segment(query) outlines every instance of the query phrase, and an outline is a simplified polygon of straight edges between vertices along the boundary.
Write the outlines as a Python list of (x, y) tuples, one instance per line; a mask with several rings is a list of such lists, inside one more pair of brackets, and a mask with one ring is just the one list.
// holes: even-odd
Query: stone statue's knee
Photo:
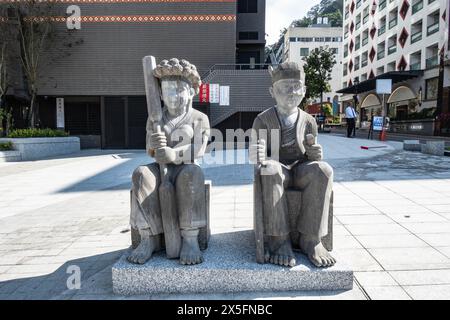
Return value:
[(318, 173), (323, 175), (327, 178), (329, 179), (330, 178), (333, 176), (333, 168), (327, 163), (322, 161), (318, 161), (313, 163), (314, 168), (317, 172)]
[(147, 189), (155, 189), (157, 185), (157, 178), (153, 172), (146, 166), (139, 166), (139, 167), (135, 169), (132, 175), (132, 180), (133, 188), (138, 189), (142, 187), (144, 184)]
[(195, 165), (185, 165), (185, 166), (179, 174), (177, 180), (177, 184), (196, 183), (204, 183), (204, 177), (202, 169), (199, 166)]

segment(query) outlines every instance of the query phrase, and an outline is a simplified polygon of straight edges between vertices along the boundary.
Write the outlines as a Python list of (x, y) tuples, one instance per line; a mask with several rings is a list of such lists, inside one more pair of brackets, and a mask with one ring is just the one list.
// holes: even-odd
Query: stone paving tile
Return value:
[(367, 249), (371, 254), (386, 270), (400, 270), (423, 269), (432, 269), (439, 265), (441, 268), (450, 267), (450, 260), (435, 249), (430, 247), (425, 247), (423, 248), (393, 248), (371, 249)]
[(390, 275), (402, 286), (429, 285), (436, 285), (441, 284), (450, 285), (450, 267), (449, 269), (427, 270), (421, 270), (399, 271), (389, 271)]
[(369, 296), (371, 300), (410, 300), (412, 299), (408, 294), (402, 287), (398, 286), (366, 286), (364, 289)]
[(379, 286), (397, 286), (398, 284), (394, 279), (388, 272), (384, 271), (373, 271), (371, 272), (355, 272), (354, 276), (357, 280), (364, 288), (368, 286), (374, 287)]
[(411, 232), (414, 233), (426, 234), (445, 233), (450, 233), (450, 222), (439, 223), (437, 222), (431, 222), (429, 223), (404, 223), (403, 226)]
[(426, 242), (430, 245), (434, 247), (446, 247), (450, 246), (450, 233), (446, 233), (428, 234), (422, 234), (418, 233), (417, 236)]
[(424, 285), (422, 286), (405, 286), (404, 289), (413, 299), (418, 300), (450, 300), (450, 285)]
[(407, 234), (411, 233), (406, 229), (399, 225), (394, 223), (384, 223), (382, 224), (367, 224), (347, 225), (346, 227), (351, 233), (351, 234), (356, 236), (363, 235), (384, 235)]
[(335, 235), (333, 239), (333, 245), (336, 250), (345, 249), (363, 248), (361, 244), (357, 241), (355, 237), (350, 235)]
[(350, 267), (354, 271), (379, 271), (383, 270), (380, 264), (371, 256), (367, 250), (363, 249), (354, 248), (352, 249), (339, 249), (334, 251), (333, 254), (337, 260), (341, 261)]
[(449, 258), (450, 258), (450, 246), (446, 247), (437, 247), (436, 249), (443, 254)]
[(389, 217), (382, 215), (350, 215), (348, 216), (344, 215), (340, 215), (340, 216), (336, 218), (344, 225), (368, 224), (375, 224), (392, 223), (396, 223), (393, 221)]
[(440, 215), (433, 213), (410, 213), (404, 214), (406, 213), (402, 214), (387, 214), (387, 216), (396, 222), (401, 223), (399, 224), (408, 223), (413, 223), (434, 222), (447, 222), (450, 220)]
[(429, 245), (414, 235), (410, 234), (390, 234), (388, 235), (361, 235), (357, 236), (357, 240), (362, 244), (364, 248), (410, 248), (429, 247)]

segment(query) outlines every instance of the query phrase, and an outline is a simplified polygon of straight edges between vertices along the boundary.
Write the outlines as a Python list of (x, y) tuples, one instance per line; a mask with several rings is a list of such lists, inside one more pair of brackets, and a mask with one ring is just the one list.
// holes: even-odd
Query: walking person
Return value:
[(353, 105), (348, 104), (346, 109), (345, 110), (345, 115), (347, 123), (347, 137), (350, 138), (355, 136), (356, 126), (356, 121), (357, 115), (355, 109), (351, 106)]

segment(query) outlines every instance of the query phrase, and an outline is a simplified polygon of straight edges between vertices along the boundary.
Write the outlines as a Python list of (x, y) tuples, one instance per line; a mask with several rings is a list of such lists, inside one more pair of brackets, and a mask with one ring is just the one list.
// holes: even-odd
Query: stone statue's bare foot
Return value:
[(203, 262), (203, 256), (201, 251), (199, 247), (198, 238), (199, 229), (195, 229), (193, 230), (181, 230), (182, 238), (182, 245), (180, 255), (180, 263), (184, 265), (192, 265), (199, 264)]
[(143, 264), (147, 262), (151, 257), (155, 248), (155, 236), (150, 236), (148, 230), (141, 230), (139, 231), (141, 239), (140, 243), (131, 253), (127, 259), (130, 262), (136, 264)]
[(302, 234), (300, 238), (300, 243), (299, 243), (301, 251), (307, 255), (309, 259), (315, 266), (320, 267), (329, 267), (334, 265), (337, 262), (325, 248), (321, 242), (320, 238), (313, 236), (304, 235)]
[(273, 264), (290, 267), (294, 267), (296, 264), (296, 259), (294, 254), (289, 236), (282, 237), (270, 237), (269, 242), (268, 250), (266, 250), (265, 255), (265, 261)]

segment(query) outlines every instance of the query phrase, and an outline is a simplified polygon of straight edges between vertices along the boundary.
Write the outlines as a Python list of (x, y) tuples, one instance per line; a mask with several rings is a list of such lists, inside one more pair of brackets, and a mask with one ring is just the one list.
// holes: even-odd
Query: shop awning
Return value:
[(337, 93), (348, 94), (357, 94), (374, 90), (376, 89), (376, 79), (392, 79), (393, 84), (411, 79), (416, 78), (423, 75), (423, 70), (411, 70), (409, 71), (394, 71), (388, 72), (373, 78), (343, 89), (337, 91)]

